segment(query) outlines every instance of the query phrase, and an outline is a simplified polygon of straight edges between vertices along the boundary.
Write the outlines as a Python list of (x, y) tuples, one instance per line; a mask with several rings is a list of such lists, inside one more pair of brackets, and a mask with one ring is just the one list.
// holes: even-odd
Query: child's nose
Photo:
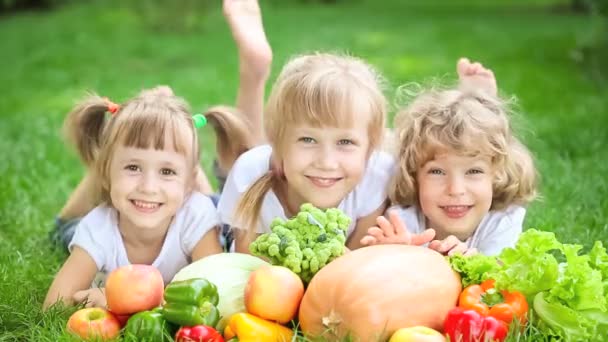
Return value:
[(320, 154), (317, 159), (317, 166), (322, 169), (329, 170), (337, 169), (338, 165), (337, 159), (335, 153), (332, 149), (328, 148), (324, 148), (320, 153)]
[(465, 185), (463, 180), (459, 177), (451, 177), (449, 181), (448, 188), (448, 194), (452, 196), (456, 196), (463, 195), (465, 192)]
[(140, 178), (139, 186), (139, 190), (144, 193), (155, 193), (157, 189), (157, 177), (153, 174), (149, 173), (145, 173), (141, 179)]

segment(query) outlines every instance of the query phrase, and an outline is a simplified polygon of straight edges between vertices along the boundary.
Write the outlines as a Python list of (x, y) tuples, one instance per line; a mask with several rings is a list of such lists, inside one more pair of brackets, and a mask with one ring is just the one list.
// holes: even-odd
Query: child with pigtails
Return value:
[[(270, 73), (272, 51), (265, 35), (260, 8), (257, 0), (223, 0), (224, 16), (230, 28), (238, 51), (239, 73), (239, 82), (236, 100), (236, 109), (216, 107), (209, 111), (233, 112), (232, 116), (211, 116), (210, 124), (214, 126), (225, 126), (246, 127), (246, 134), (217, 137), (226, 141), (239, 140), (235, 143), (225, 144), (217, 144), (217, 159), (214, 165), (214, 172), (218, 182), (218, 192), (222, 189), (227, 173), (235, 159), (246, 150), (265, 141), (262, 125), (262, 116), (265, 85)], [(97, 184), (98, 180), (86, 162), (88, 170), (85, 175), (61, 209), (56, 219), (55, 228), (51, 233), (52, 240), (63, 247), (67, 247), (81, 218), (96, 206), (101, 201)], [(197, 167), (195, 189), (206, 195), (210, 195), (216, 205), (218, 198), (202, 168)], [(222, 242), (229, 238), (228, 233), (225, 228), (222, 234)], [(221, 129), (215, 133), (223, 134)]]
[[(100, 186), (101, 203), (81, 219), (68, 246), (70, 254), (56, 276), (48, 292), (44, 305), (46, 307), (59, 300), (69, 304), (86, 300), (88, 306), (105, 306), (105, 295), (94, 280), (101, 280), (101, 287), (105, 275), (118, 268), (130, 264), (147, 264), (158, 268), (166, 284), (171, 281), (175, 273), (192, 261), (208, 255), (223, 252), (218, 237), (219, 220), (212, 200), (196, 190), (196, 178), (199, 171), (199, 147), (196, 129), (206, 123), (206, 117), (217, 122), (230, 122), (230, 114), (219, 110), (211, 110), (204, 116), (199, 114), (192, 116), (185, 102), (173, 94), (170, 88), (162, 86), (143, 91), (136, 97), (119, 106), (96, 95), (89, 96), (76, 106), (66, 119), (65, 126), (68, 135)], [(223, 136), (237, 135), (232, 131), (226, 131)], [(234, 144), (236, 141), (221, 141), (222, 144)], [(222, 131), (222, 126), (217, 126), (215, 130)]]

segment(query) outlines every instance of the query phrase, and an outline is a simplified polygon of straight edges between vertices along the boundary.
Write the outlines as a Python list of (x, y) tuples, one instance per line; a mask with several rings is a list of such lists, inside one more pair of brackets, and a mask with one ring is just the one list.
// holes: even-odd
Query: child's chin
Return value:
[(335, 208), (339, 206), (340, 201), (329, 201), (326, 199), (319, 201), (310, 201), (314, 206), (320, 209), (324, 209), (323, 210), (330, 208)]

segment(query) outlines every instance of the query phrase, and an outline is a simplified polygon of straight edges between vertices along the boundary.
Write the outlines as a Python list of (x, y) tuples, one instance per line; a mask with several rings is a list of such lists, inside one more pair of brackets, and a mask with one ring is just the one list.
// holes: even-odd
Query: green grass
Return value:
[[(69, 338), (61, 332), (71, 310), (42, 313), (40, 307), (47, 289), (66, 254), (52, 249), (47, 237), (53, 218), (82, 175), (83, 169), (74, 153), (65, 147), (60, 135), (61, 121), (74, 102), (89, 89), (120, 102), (128, 98), (144, 87), (167, 83), (199, 111), (212, 104), (233, 102), (237, 83), (237, 60), (229, 32), (217, 7), (192, 30), (175, 33), (150, 29), (127, 8), (86, 2), (47, 13), (25, 13), (0, 18), (0, 85), (0, 153), (4, 160), (0, 166), (0, 340), (56, 341)], [(265, 24), (275, 55), (272, 78), (292, 54), (316, 50), (348, 51), (371, 62), (387, 76), (393, 88), (407, 82), (428, 80), (435, 76), (452, 80), (456, 58), (464, 55), (480, 61), (494, 69), (503, 93), (518, 96), (526, 143), (535, 154), (542, 177), (541, 190), (543, 198), (530, 206), (525, 226), (554, 231), (562, 241), (591, 245), (594, 240), (608, 241), (608, 151), (608, 91), (592, 82), (587, 70), (574, 63), (571, 54), (578, 41), (586, 35), (587, 18), (544, 8), (545, 1), (537, 1), (534, 6), (519, 0), (514, 7), (477, 1), (442, 7), (437, 0), (431, 5), (404, 5), (405, 1), (343, 1), (333, 6), (274, 1), (264, 5)], [(206, 130), (203, 139), (207, 147), (202, 159), (207, 171), (213, 158), (213, 136)]]

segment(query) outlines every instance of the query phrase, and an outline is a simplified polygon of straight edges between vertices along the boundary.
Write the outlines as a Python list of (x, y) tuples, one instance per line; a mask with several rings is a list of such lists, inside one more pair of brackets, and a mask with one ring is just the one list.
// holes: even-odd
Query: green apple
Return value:
[(422, 326), (415, 326), (413, 327), (401, 328), (394, 333), (390, 338), (389, 342), (445, 342), (446, 340), (444, 336), (438, 331), (428, 327)]

